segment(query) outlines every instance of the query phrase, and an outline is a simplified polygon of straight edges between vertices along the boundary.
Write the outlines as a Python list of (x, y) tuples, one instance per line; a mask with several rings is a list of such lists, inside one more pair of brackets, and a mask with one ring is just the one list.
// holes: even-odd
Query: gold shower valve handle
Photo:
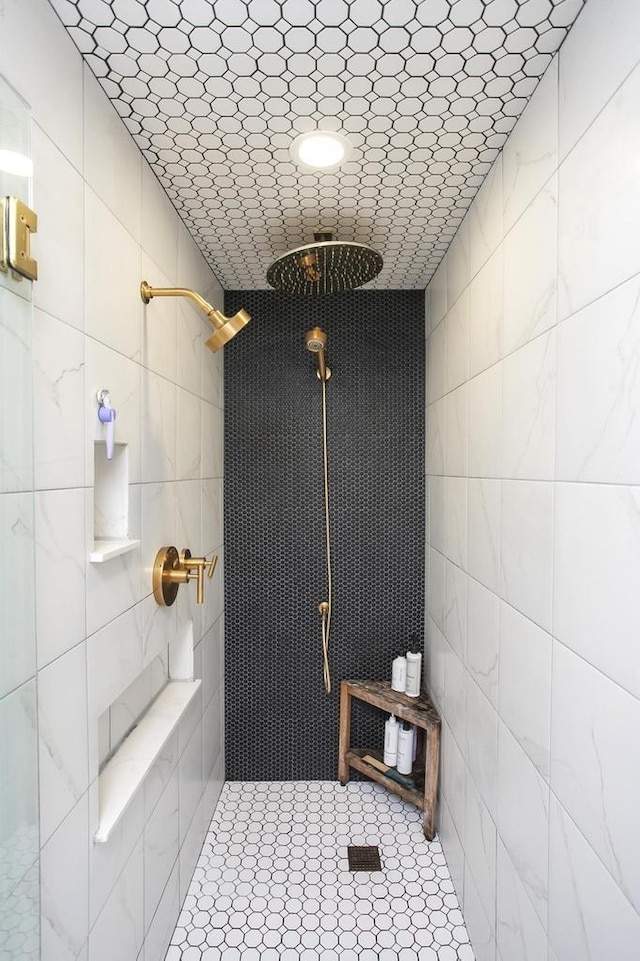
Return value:
[(217, 564), (218, 556), (214, 554), (209, 564), (207, 571), (207, 577), (212, 580)]
[(214, 571), (217, 563), (217, 554), (210, 561), (205, 557), (189, 558), (188, 565), (190, 569), (189, 576), (191, 578), (197, 579), (197, 604), (204, 604), (204, 581), (205, 571), (210, 580), (213, 576)]
[(218, 559), (216, 554), (210, 561), (205, 557), (192, 557), (190, 549), (183, 549), (179, 554), (175, 547), (163, 547), (157, 553), (153, 569), (153, 592), (157, 603), (163, 606), (171, 606), (175, 601), (180, 585), (194, 579), (197, 581), (197, 604), (204, 604), (204, 576), (206, 571), (208, 578), (212, 578)]

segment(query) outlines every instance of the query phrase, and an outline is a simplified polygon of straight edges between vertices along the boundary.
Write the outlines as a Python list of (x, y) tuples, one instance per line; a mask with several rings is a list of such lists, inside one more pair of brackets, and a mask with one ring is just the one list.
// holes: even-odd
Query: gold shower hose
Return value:
[(322, 392), (323, 460), (325, 515), (326, 549), (327, 569), (328, 603), (324, 603), (319, 606), (322, 618), (322, 641), (324, 686), (327, 693), (331, 693), (331, 679), (328, 656), (331, 623), (332, 601), (332, 573), (330, 523), (328, 477), (327, 413), (326, 392), (326, 377), (321, 378)]

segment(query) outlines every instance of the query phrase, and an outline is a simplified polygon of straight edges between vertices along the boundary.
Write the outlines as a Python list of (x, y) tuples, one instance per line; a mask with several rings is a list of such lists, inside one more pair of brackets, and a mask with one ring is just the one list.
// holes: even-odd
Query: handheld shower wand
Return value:
[(324, 352), (326, 344), (327, 337), (324, 331), (318, 327), (315, 327), (305, 335), (305, 346), (311, 352), (317, 354), (318, 366), (318, 376), (323, 382), (329, 379), (331, 375), (331, 369), (326, 365)]

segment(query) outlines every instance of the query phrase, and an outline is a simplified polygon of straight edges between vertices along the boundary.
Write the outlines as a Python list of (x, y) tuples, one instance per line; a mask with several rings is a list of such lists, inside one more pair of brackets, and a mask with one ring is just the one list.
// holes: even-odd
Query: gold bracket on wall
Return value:
[(215, 554), (210, 561), (205, 557), (192, 557), (189, 549), (183, 549), (179, 554), (175, 546), (162, 547), (157, 553), (154, 563), (152, 576), (153, 592), (156, 602), (162, 606), (170, 606), (175, 602), (180, 585), (185, 584), (194, 578), (197, 582), (197, 604), (204, 604), (204, 575), (212, 579), (217, 563), (218, 558)]
[(5, 197), (0, 199), (0, 270), (7, 272), (10, 268), (14, 277), (18, 280), (25, 278), (33, 281), (37, 280), (38, 272), (38, 265), (36, 260), (31, 257), (30, 246), (30, 240), (31, 234), (37, 232), (37, 214), (16, 197)]

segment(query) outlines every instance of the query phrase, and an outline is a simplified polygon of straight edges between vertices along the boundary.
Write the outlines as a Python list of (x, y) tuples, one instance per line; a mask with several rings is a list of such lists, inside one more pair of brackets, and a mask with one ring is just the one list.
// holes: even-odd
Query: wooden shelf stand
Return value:
[[(350, 769), (356, 770), (379, 783), (392, 792), (413, 803), (424, 811), (424, 834), (429, 841), (435, 837), (435, 814), (437, 799), (441, 719), (431, 701), (424, 695), (414, 698), (392, 690), (389, 681), (361, 680), (342, 680), (341, 687), (338, 779), (343, 785), (348, 782)], [(366, 754), (381, 759), (381, 752), (376, 749), (352, 748), (350, 743), (351, 729), (351, 706), (352, 697), (365, 702), (414, 725), (424, 733), (424, 767), (419, 757), (414, 768), (415, 788), (408, 788), (389, 778), (363, 760)]]

